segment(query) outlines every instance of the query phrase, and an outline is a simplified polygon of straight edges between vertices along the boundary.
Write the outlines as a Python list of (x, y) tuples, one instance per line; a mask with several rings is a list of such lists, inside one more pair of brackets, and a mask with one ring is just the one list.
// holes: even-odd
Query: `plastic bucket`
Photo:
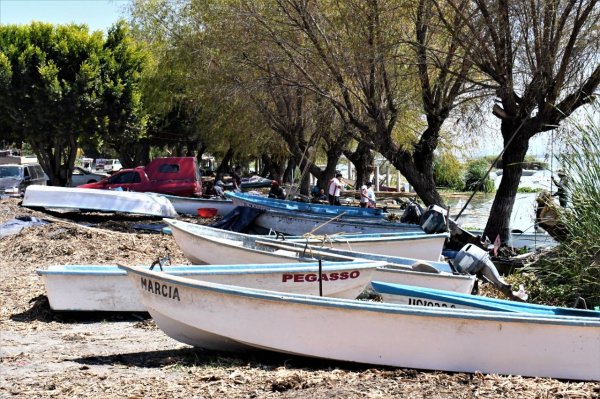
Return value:
[(218, 209), (214, 208), (198, 208), (197, 210), (198, 216), (202, 217), (203, 218), (211, 218), (217, 215)]

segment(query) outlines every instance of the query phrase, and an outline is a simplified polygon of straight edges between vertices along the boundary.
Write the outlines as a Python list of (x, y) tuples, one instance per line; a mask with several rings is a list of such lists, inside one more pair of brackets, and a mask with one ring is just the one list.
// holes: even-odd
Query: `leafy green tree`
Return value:
[(87, 27), (77, 25), (55, 26), (44, 23), (34, 23), (24, 26), (10, 25), (0, 26), (0, 58), (3, 89), (0, 93), (0, 129), (23, 139), (28, 142), (54, 185), (64, 185), (74, 164), (80, 137), (95, 134), (97, 125), (96, 112), (99, 107), (102, 87), (101, 64), (103, 39), (101, 32), (89, 33)]
[(494, 192), (495, 188), (495, 185), (492, 179), (486, 174), (490, 166), (489, 162), (484, 159), (478, 159), (469, 161), (465, 177), (465, 190), (470, 191), (480, 191), (488, 193)]
[(100, 60), (101, 68), (102, 87), (99, 114), (99, 121), (101, 137), (104, 145), (110, 147), (117, 153), (124, 167), (133, 167), (147, 162), (148, 158), (145, 143), (145, 128), (147, 117), (143, 114), (141, 80), (148, 61), (148, 54), (134, 38), (125, 22), (121, 20), (109, 29), (103, 46)]
[(438, 186), (450, 188), (461, 192), (465, 187), (464, 174), (464, 168), (456, 157), (451, 152), (444, 152), (434, 160), (434, 178)]

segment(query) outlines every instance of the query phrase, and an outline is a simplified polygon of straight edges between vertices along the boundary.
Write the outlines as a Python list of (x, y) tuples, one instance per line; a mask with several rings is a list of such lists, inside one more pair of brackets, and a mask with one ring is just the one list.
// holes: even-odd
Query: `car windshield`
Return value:
[(18, 178), (21, 176), (20, 172), (21, 168), (18, 166), (0, 166), (0, 178), (5, 178), (9, 177)]

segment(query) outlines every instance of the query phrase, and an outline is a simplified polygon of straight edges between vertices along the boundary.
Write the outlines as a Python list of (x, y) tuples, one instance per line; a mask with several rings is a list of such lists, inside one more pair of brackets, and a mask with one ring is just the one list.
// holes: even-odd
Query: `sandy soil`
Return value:
[(212, 352), (193, 348), (170, 339), (159, 330), (147, 314), (81, 314), (55, 313), (50, 310), (42, 281), (34, 271), (52, 264), (78, 263), (83, 264), (150, 264), (158, 257), (170, 252), (174, 263), (188, 264), (171, 236), (137, 233), (131, 226), (136, 223), (161, 223), (157, 220), (103, 214), (89, 214), (85, 218), (93, 227), (79, 225), (82, 219), (73, 214), (64, 215), (43, 213), (21, 208), (16, 200), (0, 200), (0, 224), (22, 214), (52, 220), (53, 224), (25, 229), (18, 234), (0, 238), (0, 398), (346, 398), (600, 398), (600, 384), (505, 376), (394, 369), (315, 360), (269, 353), (237, 354)]

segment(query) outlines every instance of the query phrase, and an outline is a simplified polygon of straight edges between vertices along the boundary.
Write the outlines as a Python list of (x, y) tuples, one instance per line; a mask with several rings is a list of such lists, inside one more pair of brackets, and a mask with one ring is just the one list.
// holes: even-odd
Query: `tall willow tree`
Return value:
[[(469, 2), (461, 0), (436, 0), (440, 18), (444, 19), (449, 32), (469, 54), (469, 60), (478, 70), (487, 88), (494, 90), (497, 101), (493, 108), (493, 115), (501, 121), (501, 134), (505, 149), (502, 158), (503, 171), (502, 179), (494, 200), (485, 232), (492, 240), (499, 234), (503, 241), (508, 239), (510, 218), (523, 168), (523, 162), (531, 139), (536, 135), (556, 128), (579, 107), (591, 102), (600, 83), (600, 38), (598, 25), (600, 20), (600, 2), (595, 0), (480, 0)], [(463, 21), (462, 29), (456, 29), (451, 21), (444, 18), (449, 8)]]
[[(254, 35), (264, 37), (264, 45), (278, 50), (276, 56), (292, 64), (298, 72), (284, 77), (289, 85), (296, 85), (312, 91), (331, 103), (350, 132), (356, 132), (356, 139), (384, 155), (409, 181), (426, 204), (443, 203), (433, 180), (433, 157), (439, 141), (442, 125), (467, 89), (465, 85), (471, 64), (459, 55), (465, 52), (451, 39), (444, 38), (439, 29), (440, 22), (430, 1), (424, 0), (416, 3), (384, 0), (350, 1), (272, 0), (260, 2), (243, 1), (240, 10), (240, 20), (255, 22), (249, 27), (259, 32)], [(457, 27), (464, 23), (459, 19), (453, 19)], [(424, 114), (424, 124), (419, 116)]]
[(232, 39), (230, 36), (218, 37), (215, 32), (219, 25), (218, 14), (221, 1), (159, 0), (135, 0), (131, 9), (132, 23), (136, 36), (146, 43), (154, 61), (151, 69), (144, 79), (144, 102), (157, 117), (150, 138), (153, 142), (174, 149), (184, 144), (222, 156), (229, 163), (246, 163), (261, 156), (263, 151), (268, 152), (273, 148), (272, 136), (258, 117), (251, 101), (232, 77), (232, 69), (236, 67), (227, 53), (219, 49)]

